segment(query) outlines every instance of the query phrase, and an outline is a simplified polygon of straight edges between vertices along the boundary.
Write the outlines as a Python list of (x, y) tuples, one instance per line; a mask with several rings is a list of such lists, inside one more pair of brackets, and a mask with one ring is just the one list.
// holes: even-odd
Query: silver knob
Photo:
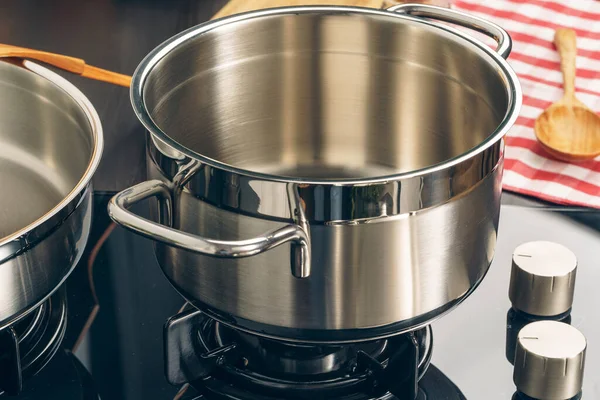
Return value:
[(522, 244), (515, 249), (513, 256), (510, 282), (509, 297), (514, 308), (535, 316), (555, 316), (566, 312), (572, 307), (577, 264), (577, 260), (573, 252), (560, 244), (544, 241), (535, 241)]
[(553, 400), (561, 400), (570, 399), (578, 394), (582, 389), (586, 348), (586, 340), (583, 334), (569, 324), (553, 321), (537, 321), (526, 326), (519, 332), (516, 351), (513, 380), (518, 390), (528, 396), (536, 399)]

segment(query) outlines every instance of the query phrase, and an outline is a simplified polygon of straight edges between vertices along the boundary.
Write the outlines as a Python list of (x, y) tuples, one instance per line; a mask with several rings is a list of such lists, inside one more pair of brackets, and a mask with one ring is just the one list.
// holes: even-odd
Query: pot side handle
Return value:
[(512, 49), (512, 41), (509, 34), (498, 25), (481, 18), (461, 12), (446, 8), (420, 4), (401, 4), (387, 8), (387, 11), (418, 17), (424, 17), (435, 20), (439, 20), (475, 30), (488, 36), (494, 39), (498, 44), (496, 51), (502, 58), (507, 59)]
[(260, 236), (246, 240), (230, 241), (216, 240), (205, 238), (188, 233), (154, 222), (135, 214), (128, 209), (133, 204), (152, 197), (158, 197), (169, 216), (168, 220), (171, 220), (172, 202), (171, 189), (167, 184), (159, 180), (150, 180), (124, 190), (114, 196), (108, 204), (108, 214), (116, 223), (134, 232), (151, 239), (159, 241), (171, 246), (209, 256), (225, 258), (240, 258), (256, 255), (288, 242), (292, 243), (291, 259), (292, 273), (297, 278), (307, 278), (310, 274), (310, 239), (306, 232), (297, 224), (290, 224), (281, 228), (269, 231)]

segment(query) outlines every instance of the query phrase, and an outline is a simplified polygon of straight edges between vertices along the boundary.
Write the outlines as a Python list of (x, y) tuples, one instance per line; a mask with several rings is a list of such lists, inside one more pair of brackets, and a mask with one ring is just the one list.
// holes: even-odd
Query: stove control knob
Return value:
[(571, 325), (554, 321), (538, 321), (525, 326), (519, 333), (515, 359), (513, 379), (518, 391), (534, 399), (570, 399), (578, 395), (582, 389), (586, 348), (586, 340), (583, 334)]
[(514, 308), (523, 312), (536, 316), (555, 316), (565, 313), (570, 310), (573, 301), (577, 262), (575, 255), (568, 249), (560, 244), (544, 241), (535, 241), (522, 244), (516, 248), (513, 254), (509, 293), (509, 297)]

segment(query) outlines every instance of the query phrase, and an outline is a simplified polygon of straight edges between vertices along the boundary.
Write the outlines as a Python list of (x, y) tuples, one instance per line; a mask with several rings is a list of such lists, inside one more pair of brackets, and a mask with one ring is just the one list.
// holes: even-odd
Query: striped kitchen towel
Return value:
[(513, 49), (508, 60), (517, 74), (523, 88), (523, 106), (518, 119), (506, 138), (504, 189), (557, 203), (600, 208), (600, 157), (594, 160), (575, 164), (560, 162), (548, 156), (537, 141), (533, 129), (534, 121), (543, 110), (563, 95), (559, 58), (553, 43), (555, 29), (562, 27), (572, 28), (576, 31), (578, 48), (576, 90), (579, 98), (596, 112), (600, 111), (600, 0), (578, 0), (574, 1), (552, 0), (454, 0), (453, 8), (493, 21), (508, 31), (513, 40)]

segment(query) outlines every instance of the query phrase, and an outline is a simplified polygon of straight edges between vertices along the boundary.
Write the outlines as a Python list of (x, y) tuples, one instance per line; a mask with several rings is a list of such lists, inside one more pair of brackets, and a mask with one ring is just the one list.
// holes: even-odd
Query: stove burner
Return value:
[[(389, 350), (390, 341), (385, 339), (369, 342), (361, 342), (351, 345), (324, 345), (304, 344), (293, 342), (285, 342), (261, 337), (240, 331), (215, 321), (214, 328), (207, 327), (214, 330), (214, 340), (217, 347), (224, 347), (231, 343), (236, 343), (239, 352), (245, 355), (244, 367), (252, 366), (270, 376), (303, 375), (317, 375), (335, 372), (345, 368), (356, 368), (350, 364), (355, 363), (358, 351), (364, 353), (375, 359), (381, 359)], [(420, 377), (427, 370), (431, 357), (431, 348), (432, 342), (431, 329), (427, 327), (415, 332), (415, 338), (419, 347), (421, 356), (419, 362)], [(204, 340), (213, 333), (207, 332), (205, 326), (204, 333), (200, 333), (200, 340), (208, 350), (211, 346)]]
[(0, 394), (5, 393), (11, 395), (17, 395), (22, 389), (22, 380), (31, 377), (39, 372), (52, 358), (59, 348), (66, 330), (66, 297), (64, 289), (60, 289), (34, 311), (10, 326), (0, 331)]
[(230, 343), (236, 343), (241, 354), (245, 355), (245, 367), (251, 366), (255, 369), (259, 370), (270, 376), (303, 375), (316, 375), (332, 373), (347, 367), (356, 357), (356, 351), (362, 351), (374, 358), (380, 357), (387, 349), (388, 342), (384, 340), (374, 342), (358, 344), (354, 346), (343, 345), (337, 346), (319, 346), (294, 343), (286, 343), (268, 339), (241, 332), (216, 322), (215, 327), (215, 341), (218, 347), (223, 347)]
[(215, 321), (199, 311), (191, 309), (172, 318), (165, 327), (166, 371), (168, 380), (173, 384), (189, 382), (204, 395), (230, 399), (271, 399), (280, 398), (297, 399), (310, 397), (354, 400), (391, 398), (413, 400), (417, 398), (417, 383), (427, 370), (431, 359), (432, 341), (431, 328), (427, 327), (415, 332), (376, 341), (334, 345), (301, 344), (260, 337), (240, 331)]

